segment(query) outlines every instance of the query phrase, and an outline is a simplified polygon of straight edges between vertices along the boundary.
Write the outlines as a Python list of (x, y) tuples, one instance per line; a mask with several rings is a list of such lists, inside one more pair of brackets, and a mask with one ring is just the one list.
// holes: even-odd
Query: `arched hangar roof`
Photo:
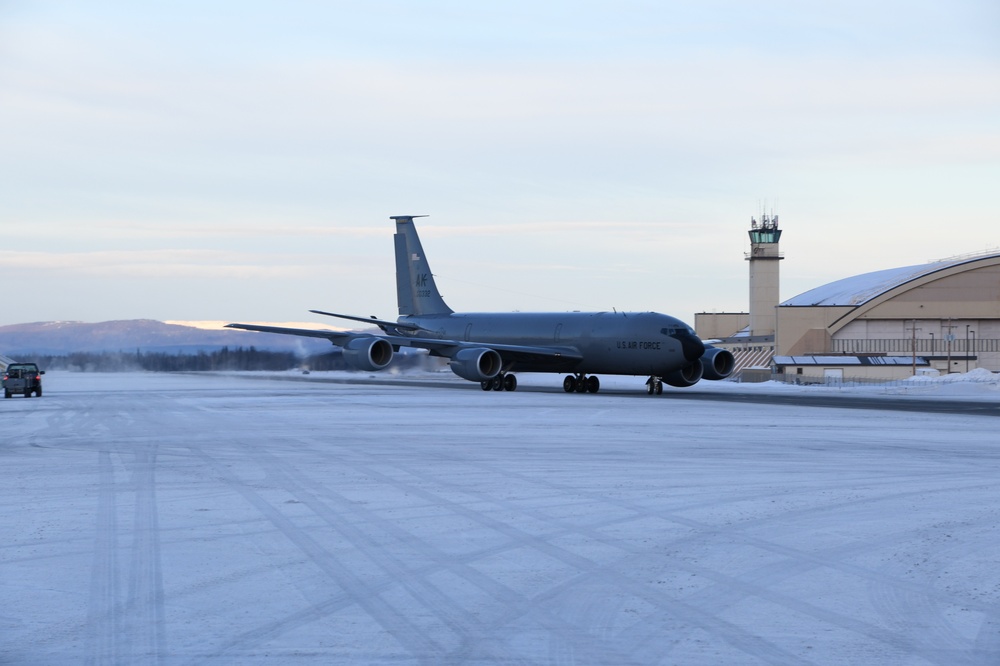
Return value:
[(944, 260), (920, 265), (902, 267), (871, 272), (835, 281), (808, 291), (783, 302), (781, 306), (860, 306), (895, 290), (904, 291), (908, 288), (925, 282), (924, 278), (943, 271), (968, 264), (969, 269), (976, 267), (984, 262), (994, 263), (1000, 259), (1000, 251), (988, 254)]

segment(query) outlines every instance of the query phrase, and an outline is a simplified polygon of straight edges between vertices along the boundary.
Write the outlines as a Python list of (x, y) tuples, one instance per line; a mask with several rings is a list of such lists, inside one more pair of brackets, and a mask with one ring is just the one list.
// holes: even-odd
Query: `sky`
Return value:
[(304, 321), (310, 308), (389, 318), (396, 316), (391, 215), (428, 214), (418, 227), (440, 290), (455, 310), (655, 310), (693, 322), (693, 313), (747, 310), (747, 229), (753, 215), (777, 213), (782, 229), (781, 299), (850, 275), (1000, 248), (1000, 5), (991, 1), (909, 2), (486, 2), (65, 2), (0, 0), (0, 277), (5, 293), (0, 325), (51, 320), (105, 321), (114, 319)]

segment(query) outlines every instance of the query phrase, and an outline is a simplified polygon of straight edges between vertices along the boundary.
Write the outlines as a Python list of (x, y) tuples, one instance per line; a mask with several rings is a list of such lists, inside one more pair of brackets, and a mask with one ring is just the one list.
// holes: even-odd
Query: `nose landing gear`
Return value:
[(657, 395), (661, 395), (663, 391), (663, 384), (661, 378), (657, 377), (651, 377), (646, 381), (647, 389), (647, 393), (650, 395), (656, 394)]

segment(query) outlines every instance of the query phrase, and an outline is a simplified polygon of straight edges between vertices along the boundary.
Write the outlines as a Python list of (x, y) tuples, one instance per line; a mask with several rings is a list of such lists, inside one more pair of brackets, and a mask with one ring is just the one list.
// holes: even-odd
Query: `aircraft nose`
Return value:
[(678, 329), (671, 335), (681, 343), (684, 358), (688, 361), (693, 362), (702, 357), (705, 351), (704, 343), (695, 335), (689, 331), (684, 329)]

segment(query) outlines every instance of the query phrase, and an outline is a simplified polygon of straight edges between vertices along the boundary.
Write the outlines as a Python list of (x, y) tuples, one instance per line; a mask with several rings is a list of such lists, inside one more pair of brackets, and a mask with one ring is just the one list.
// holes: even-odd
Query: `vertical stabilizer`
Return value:
[(396, 262), (397, 298), (400, 316), (411, 315), (450, 314), (453, 312), (442, 299), (435, 283), (413, 222), (414, 218), (423, 216), (393, 216), (389, 218), (396, 221), (397, 231), (394, 237)]

